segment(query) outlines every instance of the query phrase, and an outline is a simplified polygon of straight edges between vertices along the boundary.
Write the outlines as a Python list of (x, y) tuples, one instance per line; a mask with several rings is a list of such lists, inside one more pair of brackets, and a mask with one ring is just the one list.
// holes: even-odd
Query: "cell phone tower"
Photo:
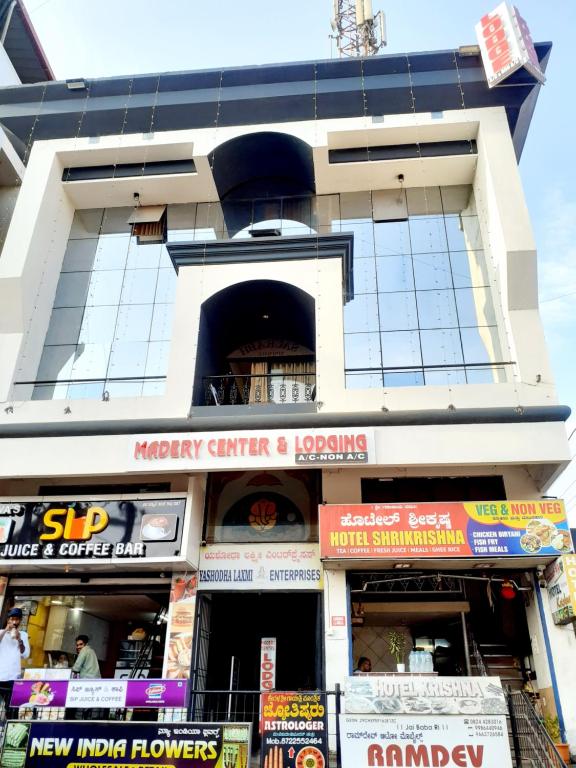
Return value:
[(387, 43), (384, 12), (380, 11), (374, 15), (372, 9), (372, 0), (334, 0), (334, 17), (331, 23), (333, 33), (332, 38), (336, 40), (338, 51), (340, 57), (374, 56)]

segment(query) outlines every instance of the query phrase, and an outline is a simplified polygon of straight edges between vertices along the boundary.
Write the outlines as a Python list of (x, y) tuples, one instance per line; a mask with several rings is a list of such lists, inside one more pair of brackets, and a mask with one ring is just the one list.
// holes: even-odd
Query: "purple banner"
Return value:
[[(182, 708), (186, 706), (187, 696), (187, 680), (169, 680), (139, 679), (137, 680), (121, 680), (113, 681), (115, 685), (123, 687), (125, 691), (124, 706), (129, 707), (165, 707)], [(72, 683), (76, 694), (83, 685), (92, 688), (94, 684), (103, 681), (77, 680), (69, 681), (15, 680), (10, 705), (12, 707), (28, 706), (33, 707), (62, 707), (71, 706), (67, 701), (69, 684)], [(105, 706), (105, 702), (92, 701), (93, 706)]]
[(64, 707), (66, 704), (66, 700), (68, 685), (68, 681), (62, 681), (16, 680), (14, 682), (10, 705), (12, 707), (19, 707), (23, 705), (38, 707)]
[(139, 679), (127, 681), (126, 707), (167, 707), (182, 708), (186, 706), (187, 700), (187, 680), (161, 680)]

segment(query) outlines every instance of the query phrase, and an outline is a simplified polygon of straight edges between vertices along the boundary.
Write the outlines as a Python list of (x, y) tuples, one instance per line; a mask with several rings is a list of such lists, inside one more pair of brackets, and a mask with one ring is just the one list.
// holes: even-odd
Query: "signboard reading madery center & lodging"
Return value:
[(572, 552), (572, 542), (563, 502), (558, 500), (510, 500), (512, 501), (448, 502), (393, 504), (322, 505), (319, 509), (320, 541), (320, 557), (326, 559), (419, 557), (436, 557), (545, 556), (552, 557)]

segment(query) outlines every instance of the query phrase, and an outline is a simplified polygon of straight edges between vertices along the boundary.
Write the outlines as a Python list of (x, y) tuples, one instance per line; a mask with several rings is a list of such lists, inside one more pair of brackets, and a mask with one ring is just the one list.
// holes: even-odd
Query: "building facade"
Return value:
[[(31, 668), (51, 667), (62, 653), (71, 663), (76, 632), (91, 635), (104, 677), (189, 677), (194, 690), (260, 689), (261, 638), (276, 638), (275, 684), (279, 690), (333, 689), (368, 655), (374, 671), (392, 671), (418, 647), (451, 674), (498, 674), (513, 687), (532, 687), (544, 712), (558, 715), (569, 740), (576, 744), (570, 680), (559, 680), (557, 663), (576, 641), (553, 624), (542, 569), (572, 548), (562, 503), (544, 498), (546, 487), (570, 460), (564, 422), (570, 412), (557, 401), (537, 304), (536, 251), (517, 166), (540, 85), (523, 69), (489, 90), (479, 58), (452, 51), (398, 56), (17, 86), (0, 90), (0, 121), (25, 169), (21, 186), (5, 184), (2, 192), (15, 198), (0, 260), (0, 393), (0, 491), (5, 607), (22, 606), (32, 643)], [(400, 636), (401, 660), (390, 653), (390, 634)], [(544, 70), (551, 48), (543, 43), (535, 48)], [(141, 652), (144, 636), (154, 638), (146, 656)]]

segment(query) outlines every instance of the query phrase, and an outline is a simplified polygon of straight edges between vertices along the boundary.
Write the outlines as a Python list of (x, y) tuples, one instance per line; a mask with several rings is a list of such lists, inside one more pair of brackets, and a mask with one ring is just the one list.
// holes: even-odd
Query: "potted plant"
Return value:
[(546, 715), (543, 720), (544, 726), (550, 738), (553, 742), (555, 747), (563, 761), (567, 763), (570, 761), (569, 745), (561, 741), (561, 734), (558, 716)]
[(405, 665), (404, 661), (406, 641), (405, 635), (392, 628), (388, 633), (386, 639), (389, 652), (396, 662), (397, 670), (399, 672), (405, 672)]

